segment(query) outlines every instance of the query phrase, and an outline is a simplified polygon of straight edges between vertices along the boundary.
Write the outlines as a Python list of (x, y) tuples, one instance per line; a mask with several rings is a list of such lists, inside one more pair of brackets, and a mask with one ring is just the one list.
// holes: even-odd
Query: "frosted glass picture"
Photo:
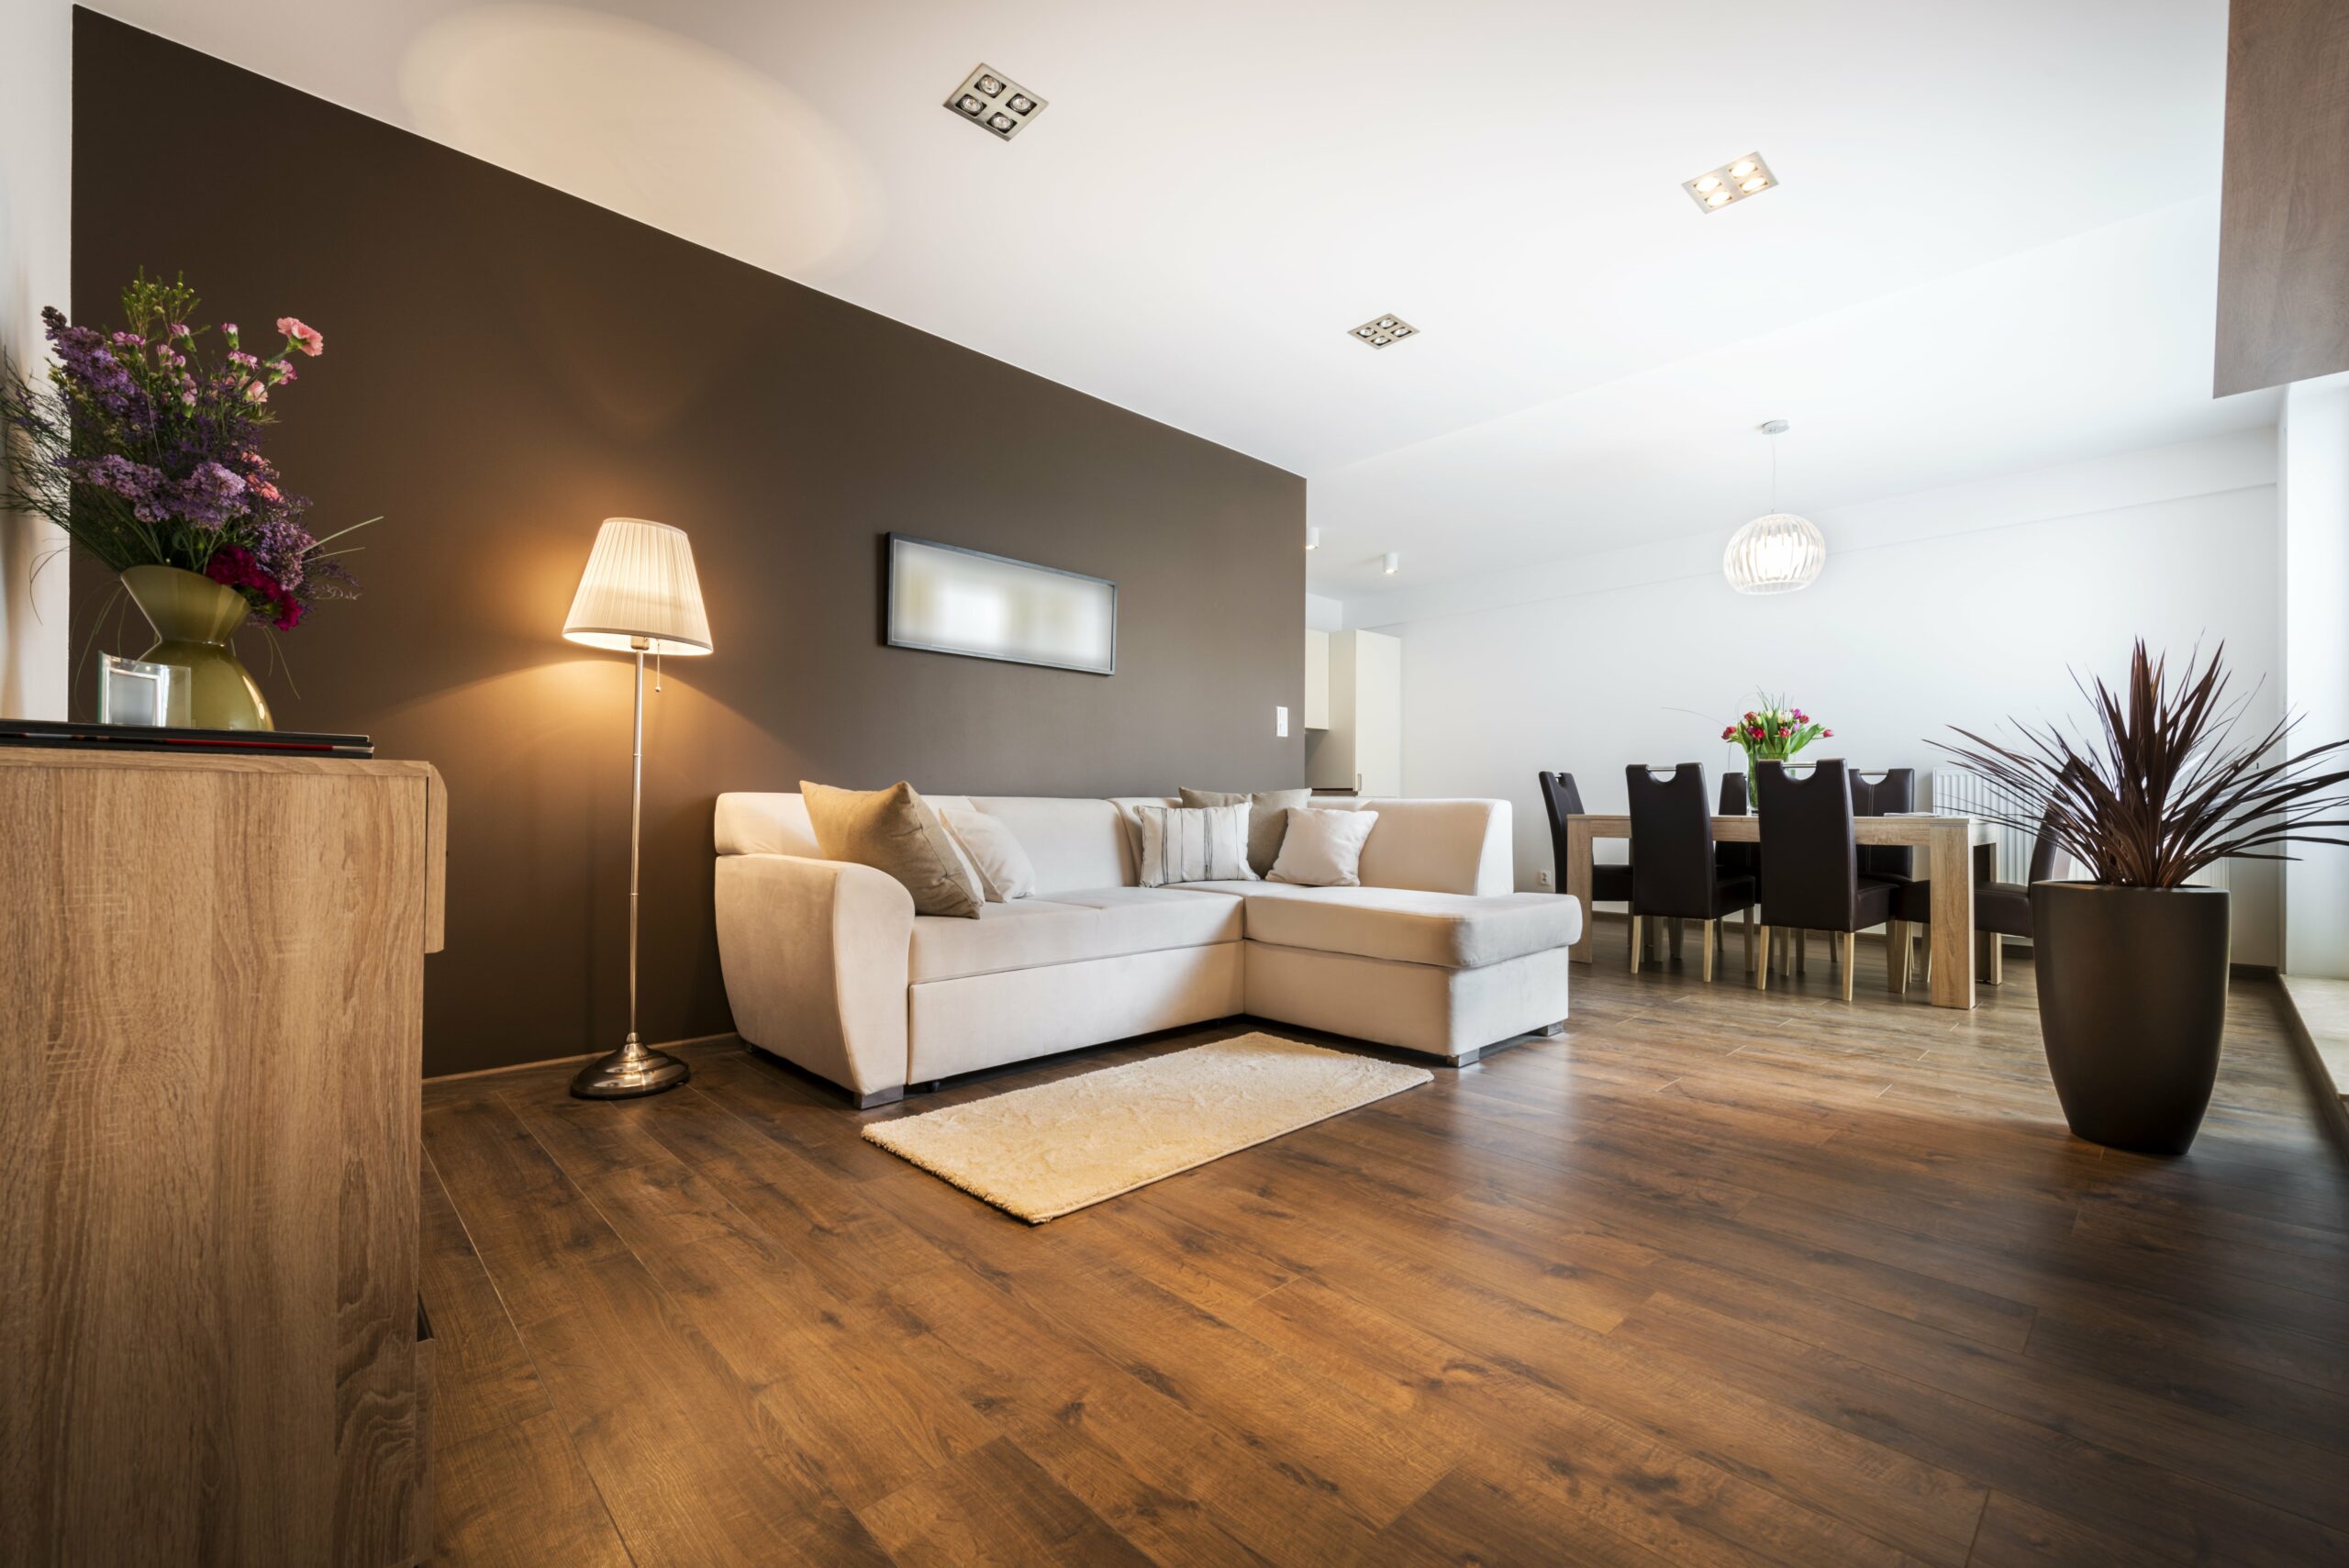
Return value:
[(1115, 671), (1117, 587), (1101, 579), (894, 534), (889, 537), (888, 643), (895, 646), (1109, 674)]

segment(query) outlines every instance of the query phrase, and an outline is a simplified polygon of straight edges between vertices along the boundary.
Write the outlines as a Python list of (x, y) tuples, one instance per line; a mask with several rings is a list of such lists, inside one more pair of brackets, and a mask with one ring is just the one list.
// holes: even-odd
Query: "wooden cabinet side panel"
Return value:
[(2349, 182), (2342, 173), (2343, 149), (2349, 149), (2349, 6), (2337, 0), (2234, 0), (2231, 6), (2213, 395), (2221, 396), (2349, 370)]
[(0, 1292), (24, 1392), (0, 1416), (0, 1469), (12, 1496), (9, 1562), (385, 1562), (406, 1527), (372, 1522), (404, 1507), (419, 1458), (413, 1451), (417, 1118), (420, 1054), (425, 784), (422, 777), (110, 767), (71, 763), (0, 770), (0, 818), (11, 827), (0, 856), (0, 949), (9, 1038), (23, 1056), (0, 1095), (8, 1229)]

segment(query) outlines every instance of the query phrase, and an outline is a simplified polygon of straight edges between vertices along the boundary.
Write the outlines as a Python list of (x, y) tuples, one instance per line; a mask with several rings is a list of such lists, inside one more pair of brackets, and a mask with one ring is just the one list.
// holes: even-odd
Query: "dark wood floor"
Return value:
[(2320, 1132), (2281, 1033), (2273, 983), (2237, 984), (2217, 1104), (2194, 1154), (2170, 1162), (2108, 1153), (2065, 1136), (2039, 1055), (2029, 964), (1969, 1016), (1886, 995), (1880, 950), (1862, 948), (1859, 999), (1844, 1006), (1822, 954), (1792, 988), (1705, 985), (1686, 967), (1629, 978), (1618, 927), (1577, 978), (1570, 1029), (1399, 1096), (1034, 1229), (860, 1141), (859, 1125), (1215, 1037), (1216, 1029), (1075, 1056), (859, 1117), (833, 1095), (739, 1048), (699, 1047), (690, 1088), (636, 1105), (572, 1102), (553, 1072), (428, 1088), (427, 1292), (442, 1348), (434, 1477), (445, 1562), (532, 1564), (1670, 1564), (2349, 1563), (2349, 1183)]

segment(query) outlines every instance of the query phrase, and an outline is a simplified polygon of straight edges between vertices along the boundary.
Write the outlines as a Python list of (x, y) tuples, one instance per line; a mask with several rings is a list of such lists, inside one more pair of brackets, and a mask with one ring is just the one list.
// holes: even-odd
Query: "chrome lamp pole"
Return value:
[(634, 658), (634, 676), (628, 962), (629, 1029), (622, 1046), (581, 1068), (570, 1086), (574, 1096), (596, 1099), (628, 1098), (655, 1094), (688, 1081), (690, 1065), (671, 1054), (644, 1047), (638, 1029), (644, 682), (646, 654), (707, 654), (711, 643), (688, 540), (681, 529), (644, 519), (609, 518), (603, 524), (565, 627), (565, 638), (589, 646), (629, 651)]

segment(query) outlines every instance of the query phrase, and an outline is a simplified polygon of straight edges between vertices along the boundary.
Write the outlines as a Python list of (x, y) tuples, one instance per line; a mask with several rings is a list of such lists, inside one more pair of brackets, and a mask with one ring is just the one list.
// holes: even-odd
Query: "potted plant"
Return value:
[(158, 634), (145, 659), (190, 668), (192, 721), (200, 728), (269, 729), (269, 706), (228, 640), (250, 619), (274, 632), (294, 629), (319, 599), (351, 596), (354, 585), (331, 551), (301, 521), (309, 501), (286, 490), (259, 449), (262, 428), (273, 422), (271, 394), (298, 379), (292, 356), (319, 356), (322, 336), (295, 317), (277, 320), (282, 344), (266, 357), (246, 350), (233, 322), (219, 327), (219, 350), (206, 352), (205, 328), (191, 323), (200, 302), (184, 284), (151, 282), (141, 276), (122, 294), (123, 325), (111, 332), (71, 324), (53, 307), (42, 313), (55, 362), (38, 384), (12, 372), (0, 378), (0, 418), (16, 435), (5, 505), (48, 517), (89, 557), (115, 573)]
[(1758, 809), (1759, 797), (1753, 775), (1754, 763), (1761, 760), (1790, 761), (1815, 740), (1832, 737), (1833, 732), (1780, 696), (1774, 698), (1763, 692), (1759, 709), (1746, 711), (1738, 720), (1724, 728), (1720, 738), (1740, 746), (1745, 756), (1748, 803)]
[(1933, 744), (1992, 782), (2008, 804), (1986, 817), (2033, 833), (2044, 828), (2089, 872), (2087, 880), (2038, 882), (2030, 888), (2040, 1017), (2045, 1054), (2068, 1125), (2077, 1136), (2110, 1147), (2148, 1154), (2179, 1155), (2190, 1147), (2207, 1108), (2220, 1057), (2230, 964), (2230, 897), (2226, 890), (2188, 884), (2196, 874), (2225, 857), (2283, 860), (2282, 844), (2349, 842), (2333, 833), (2349, 826), (2349, 798), (2328, 793), (2349, 780), (2349, 771), (2320, 771), (2349, 740), (2285, 755), (2284, 745), (2297, 721), (2288, 717), (2245, 742), (2233, 738), (2246, 699), (2228, 700), (2222, 646), (2199, 669), (2192, 656), (2176, 683), (2138, 640), (2122, 694), (2094, 682), (2095, 729), (2077, 742), (2060, 728), (2013, 725), (2022, 740), (2008, 747), (1959, 728), (1969, 748)]

